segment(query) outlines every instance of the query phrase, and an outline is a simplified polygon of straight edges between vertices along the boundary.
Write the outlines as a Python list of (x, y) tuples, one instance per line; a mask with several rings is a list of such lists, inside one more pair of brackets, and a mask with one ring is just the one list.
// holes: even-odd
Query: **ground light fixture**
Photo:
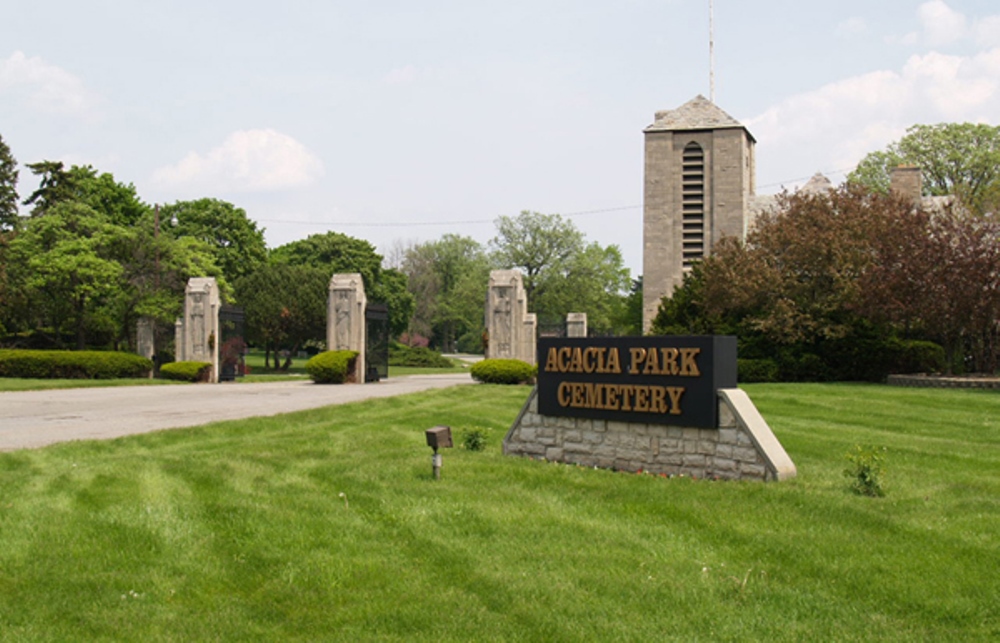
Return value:
[(438, 452), (438, 448), (451, 448), (453, 445), (452, 441), (451, 428), (448, 426), (441, 426), (439, 425), (426, 430), (425, 433), (427, 445), (433, 448), (434, 452), (432, 456), (433, 475), (435, 480), (440, 480), (440, 472), (442, 464), (442, 457)]

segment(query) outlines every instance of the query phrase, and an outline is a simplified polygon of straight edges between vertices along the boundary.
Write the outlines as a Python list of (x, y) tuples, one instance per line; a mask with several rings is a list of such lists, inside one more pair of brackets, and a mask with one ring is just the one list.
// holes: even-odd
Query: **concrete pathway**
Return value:
[(387, 397), (473, 382), (467, 373), (403, 376), (365, 385), (316, 385), (307, 380), (272, 383), (91, 388), (0, 393), (0, 451), (39, 447), (63, 441), (90, 439), (104, 439), (165, 429), (195, 426), (215, 421), (267, 416), (379, 397)]

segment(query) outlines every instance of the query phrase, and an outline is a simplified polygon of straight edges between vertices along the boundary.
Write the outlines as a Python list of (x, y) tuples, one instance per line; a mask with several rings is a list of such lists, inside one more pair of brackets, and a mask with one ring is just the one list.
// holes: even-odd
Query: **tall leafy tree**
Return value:
[(325, 336), (327, 312), (327, 290), (330, 276), (323, 269), (306, 265), (271, 264), (260, 267), (252, 273), (241, 278), (235, 284), (236, 297), (245, 311), (246, 319), (247, 339), (252, 343), (265, 348), (265, 367), (269, 362), (269, 357), (273, 351), (275, 368), (289, 368), (291, 361), (290, 356), (283, 366), (279, 366), (278, 350), (289, 349), (289, 355), (294, 354), (308, 339), (318, 340)]
[(583, 235), (572, 222), (556, 214), (544, 214), (526, 211), (515, 217), (500, 217), (496, 222), (498, 235), (490, 242), (495, 265), (504, 268), (518, 268), (523, 274), (529, 309), (538, 314), (540, 323), (550, 323), (563, 320), (568, 312), (586, 312), (590, 327), (601, 330), (611, 330), (615, 320), (621, 318), (625, 295), (631, 283), (628, 269), (624, 267), (620, 251), (616, 246), (603, 247), (595, 242), (587, 244)]
[(85, 349), (88, 326), (98, 311), (121, 287), (122, 265), (112, 258), (126, 231), (111, 223), (104, 215), (81, 203), (66, 201), (54, 205), (41, 217), (31, 222), (10, 244), (11, 265), (28, 300), (36, 307), (36, 317), (58, 332), (66, 322), (73, 330), (77, 349)]
[(312, 266), (326, 270), (328, 280), (333, 274), (357, 272), (361, 274), (368, 299), (387, 303), (390, 309), (390, 329), (393, 335), (398, 335), (406, 330), (414, 308), (414, 300), (407, 290), (405, 279), (399, 271), (382, 268), (382, 258), (368, 241), (331, 231), (323, 234), (314, 234), (304, 239), (289, 243), (273, 250), (270, 256), (272, 262), (279, 264)]
[(849, 181), (861, 184), (880, 192), (888, 192), (891, 169), (901, 164), (915, 165), (921, 168), (925, 195), (957, 194), (974, 210), (982, 211), (1000, 186), (1000, 126), (969, 123), (944, 123), (933, 125), (913, 125), (901, 139), (890, 144), (886, 149), (868, 154), (848, 177)]
[(67, 170), (61, 161), (42, 161), (27, 165), (32, 172), (40, 177), (40, 185), (25, 201), (25, 205), (32, 205), (32, 217), (43, 215), (56, 205), (63, 202), (78, 202), (106, 215), (111, 223), (121, 226), (134, 226), (150, 208), (140, 200), (133, 185), (118, 183), (110, 173), (99, 173), (91, 166), (73, 166)]
[(484, 301), (489, 272), (489, 259), (482, 245), (470, 238), (447, 233), (441, 239), (412, 246), (404, 253), (403, 270), (409, 279), (410, 291), (414, 294), (417, 304), (410, 331), (429, 337), (434, 345), (446, 351), (456, 350), (458, 341), (463, 335), (474, 334), (475, 338), (482, 334)]
[(232, 282), (251, 273), (267, 261), (267, 252), (263, 228), (258, 228), (256, 223), (249, 218), (244, 210), (228, 202), (210, 198), (204, 198), (193, 201), (179, 201), (163, 207), (160, 213), (161, 231), (176, 238), (191, 237), (203, 241), (211, 248), (217, 264), (227, 279)]
[(19, 220), (18, 209), (18, 200), (17, 185), (19, 173), (17, 163), (8, 146), (0, 135), (0, 235), (3, 231), (16, 229)]

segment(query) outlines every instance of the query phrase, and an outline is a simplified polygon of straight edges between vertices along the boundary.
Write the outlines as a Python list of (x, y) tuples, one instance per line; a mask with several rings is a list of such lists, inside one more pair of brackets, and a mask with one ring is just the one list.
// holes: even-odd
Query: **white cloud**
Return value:
[(323, 162), (296, 139), (270, 129), (253, 129), (233, 132), (218, 146), (203, 155), (193, 151), (177, 163), (154, 171), (153, 181), (161, 187), (177, 189), (207, 189), (232, 192), (272, 191), (301, 187), (311, 184), (324, 174)]
[(10, 93), (22, 97), (30, 107), (51, 113), (71, 114), (81, 116), (91, 116), (99, 100), (96, 94), (88, 89), (80, 79), (57, 66), (49, 64), (38, 57), (29, 57), (20, 51), (16, 51), (4, 60), (0, 60), (0, 93)]
[(924, 31), (924, 41), (933, 46), (946, 45), (960, 40), (966, 36), (967, 32), (966, 19), (964, 15), (951, 9), (943, 0), (933, 0), (922, 4), (918, 9), (918, 16)]
[(396, 85), (410, 84), (416, 81), (421, 72), (413, 65), (407, 65), (400, 68), (396, 68), (392, 70), (386, 75), (384, 79), (387, 84)]
[(977, 44), (983, 47), (995, 47), (1000, 46), (1000, 15), (990, 16), (976, 21), (972, 30), (973, 36)]
[(806, 176), (817, 170), (826, 171), (852, 168), (868, 152), (880, 149), (903, 134), (912, 124), (967, 121), (995, 123), (1000, 112), (1000, 47), (971, 56), (944, 55), (936, 52), (911, 56), (901, 69), (877, 71), (825, 85), (813, 91), (789, 97), (748, 121), (747, 125), (760, 142), (759, 168), (773, 175), (762, 177), (762, 182)]

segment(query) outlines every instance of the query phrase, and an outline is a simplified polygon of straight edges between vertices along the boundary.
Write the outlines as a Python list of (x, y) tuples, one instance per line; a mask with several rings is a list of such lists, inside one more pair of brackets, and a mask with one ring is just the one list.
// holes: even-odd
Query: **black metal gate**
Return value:
[(366, 329), (365, 382), (375, 382), (388, 377), (389, 343), (390, 336), (389, 325), (389, 310), (387, 305), (383, 303), (369, 303), (366, 307), (365, 315)]
[(220, 338), (221, 342), (219, 348), (219, 362), (220, 366), (219, 381), (233, 381), (237, 377), (242, 377), (245, 373), (245, 360), (246, 344), (244, 340), (244, 327), (245, 317), (243, 309), (235, 306), (223, 305), (220, 309), (219, 316)]

